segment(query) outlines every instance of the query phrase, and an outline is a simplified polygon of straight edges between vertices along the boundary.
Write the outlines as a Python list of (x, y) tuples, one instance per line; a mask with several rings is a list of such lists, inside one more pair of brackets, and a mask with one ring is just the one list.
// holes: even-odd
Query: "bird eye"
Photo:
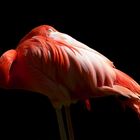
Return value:
[(48, 32), (53, 32), (53, 30), (52, 29), (48, 29)]

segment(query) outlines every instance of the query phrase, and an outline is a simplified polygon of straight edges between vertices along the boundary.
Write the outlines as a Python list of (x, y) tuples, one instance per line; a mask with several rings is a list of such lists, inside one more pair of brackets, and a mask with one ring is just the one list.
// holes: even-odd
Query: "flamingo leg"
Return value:
[(74, 134), (73, 130), (71, 117), (70, 112), (70, 107), (69, 106), (65, 106), (65, 110), (66, 120), (68, 132), (69, 140), (74, 140)]
[(61, 140), (67, 140), (67, 137), (65, 129), (64, 124), (62, 113), (61, 109), (55, 109), (58, 122), (59, 129), (60, 135)]

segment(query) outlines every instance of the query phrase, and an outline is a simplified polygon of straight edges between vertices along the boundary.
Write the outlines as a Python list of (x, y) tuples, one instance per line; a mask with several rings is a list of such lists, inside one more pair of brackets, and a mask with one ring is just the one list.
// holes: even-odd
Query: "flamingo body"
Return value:
[(34, 91), (48, 96), (52, 103), (55, 108), (61, 108), (62, 105), (69, 105), (73, 102), (80, 100), (86, 100), (93, 97), (99, 97), (111, 95), (120, 96), (124, 96), (128, 98), (124, 104), (126, 104), (135, 110), (140, 115), (140, 88), (139, 84), (126, 74), (116, 69), (112, 62), (107, 58), (98, 52), (94, 50), (82, 43), (78, 41), (66, 34), (58, 32), (57, 30), (50, 26), (46, 25), (42, 25), (34, 29), (25, 36), (19, 43), (15, 50), (10, 50), (6, 52), (1, 56), (0, 61), (0, 86), (7, 88), (19, 88)]

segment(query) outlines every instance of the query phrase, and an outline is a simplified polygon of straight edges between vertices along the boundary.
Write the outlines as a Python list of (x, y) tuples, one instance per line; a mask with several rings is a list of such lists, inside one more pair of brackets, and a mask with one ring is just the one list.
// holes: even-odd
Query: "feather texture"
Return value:
[[(140, 105), (140, 88), (139, 84), (135, 82), (132, 78), (120, 71), (116, 69), (112, 62), (108, 58), (96, 51), (66, 34), (59, 32), (50, 26), (44, 25), (38, 27), (34, 29), (21, 40), (17, 48), (14, 52), (17, 56), (12, 58), (17, 61), (15, 65), (11, 66), (11, 60), (9, 60), (7, 55), (4, 54), (0, 59), (2, 64), (3, 60), (3, 56), (6, 56), (6, 60), (8, 60), (9, 69), (15, 69), (9, 73), (4, 74), (17, 79), (23, 83), (19, 86), (22, 88), (35, 91), (43, 94), (49, 97), (51, 101), (55, 108), (59, 108), (63, 105), (68, 105), (78, 100), (86, 100), (89, 108), (89, 104), (88, 99), (91, 97), (98, 97), (111, 95), (120, 96), (118, 95), (124, 96), (128, 98), (127, 104), (134, 109), (140, 114)], [(11, 85), (16, 87), (17, 89), (19, 84), (12, 84), (13, 80), (9, 80)], [(1, 71), (6, 67), (1, 65)], [(27, 76), (21, 76), (21, 73)]]

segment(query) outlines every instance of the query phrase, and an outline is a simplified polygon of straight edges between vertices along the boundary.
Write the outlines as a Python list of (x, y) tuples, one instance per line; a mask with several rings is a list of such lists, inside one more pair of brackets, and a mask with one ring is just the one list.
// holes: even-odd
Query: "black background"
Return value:
[[(123, 4), (111, 3), (102, 4), (97, 5), (93, 3), (80, 3), (78, 4), (70, 2), (56, 3), (42, 3), (40, 2), (31, 4), (22, 2), (15, 6), (8, 4), (3, 5), (4, 9), (1, 13), (1, 28), (0, 32), (1, 36), (0, 43), (0, 54), (9, 49), (15, 48), (21, 38), (33, 28), (42, 24), (48, 24), (60, 31), (68, 34), (103, 54), (113, 61), (115, 66), (119, 69), (125, 72), (134, 78), (138, 83), (140, 79), (139, 46), (140, 46), (139, 39), (139, 20), (137, 4), (127, 3)], [(0, 89), (0, 137), (4, 136), (6, 138), (7, 136), (11, 138), (25, 139), (29, 138), (32, 139), (36, 138), (40, 140), (47, 139), (52, 140), (59, 139), (58, 127), (54, 110), (48, 98), (36, 93), (20, 90), (8, 90)], [(128, 136), (133, 136), (133, 139), (139, 135), (140, 123), (135, 113), (130, 109), (123, 110), (118, 101), (112, 97), (100, 99), (92, 99), (91, 102), (92, 108), (91, 113), (87, 111), (81, 102), (71, 106), (71, 111), (72, 117), (76, 140), (80, 140), (85, 139), (89, 140), (103, 137), (112, 139), (115, 137), (120, 138)]]

